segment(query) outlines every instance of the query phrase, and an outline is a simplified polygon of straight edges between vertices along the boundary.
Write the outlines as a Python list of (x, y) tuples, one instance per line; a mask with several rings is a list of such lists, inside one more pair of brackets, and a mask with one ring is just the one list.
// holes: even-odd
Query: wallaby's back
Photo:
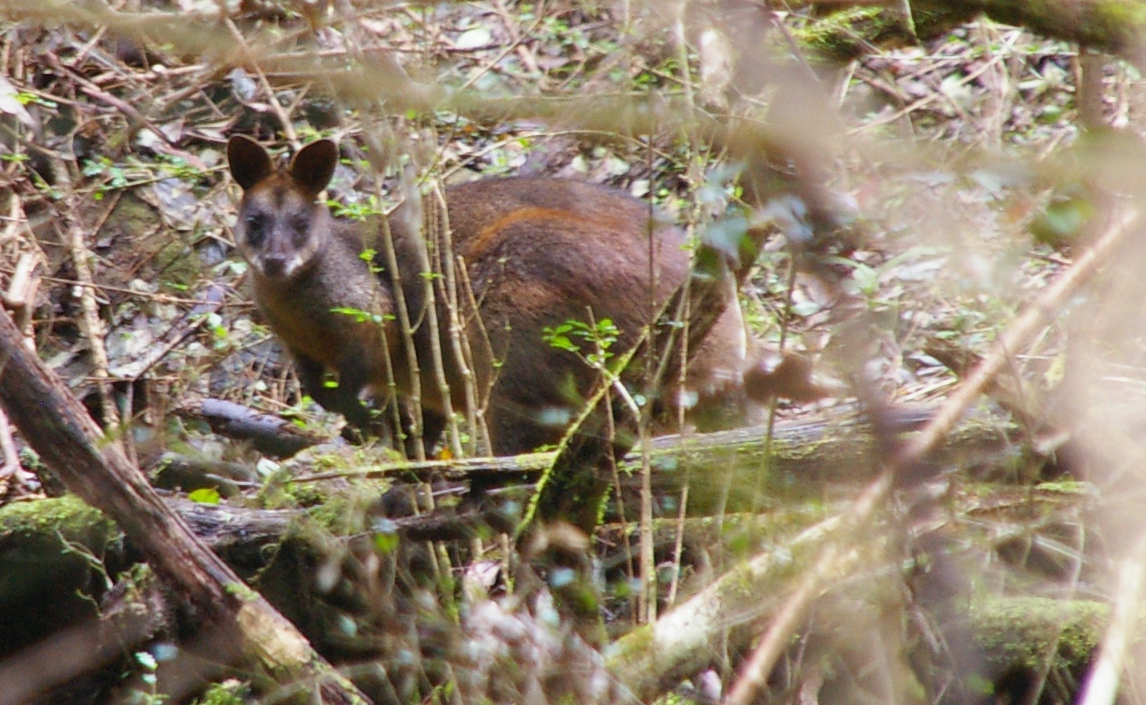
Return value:
[[(647, 205), (613, 189), (574, 181), (539, 178), (482, 179), (445, 190), (453, 250), (463, 260), (478, 303), (484, 336), (474, 322), (467, 328), (471, 342), (489, 337), (492, 356), (482, 356), (480, 346), (474, 346), (479, 386), (490, 391), (488, 422), (492, 445), (497, 452), (522, 452), (559, 440), (599, 373), (575, 355), (544, 342), (543, 331), (571, 320), (589, 323), (610, 319), (620, 331), (612, 352), (617, 355), (629, 349), (690, 271), (685, 236), (675, 227), (657, 219)], [(689, 388), (695, 393), (700, 412), (710, 412), (713, 405), (739, 405), (746, 343), (739, 307), (733, 299), (689, 369)], [(451, 389), (455, 407), (462, 401), (456, 384)], [(583, 353), (593, 353), (592, 344), (585, 342)], [(650, 254), (656, 266), (650, 270)]]

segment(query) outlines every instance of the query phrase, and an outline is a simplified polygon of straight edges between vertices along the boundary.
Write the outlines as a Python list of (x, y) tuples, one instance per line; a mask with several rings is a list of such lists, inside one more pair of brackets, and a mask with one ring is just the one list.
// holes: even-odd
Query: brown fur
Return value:
[[(525, 452), (560, 439), (599, 374), (570, 352), (553, 348), (543, 340), (543, 330), (571, 320), (611, 319), (621, 332), (613, 353), (629, 350), (650, 318), (689, 273), (684, 235), (674, 226), (654, 220), (647, 205), (609, 188), (571, 181), (539, 178), (482, 179), (448, 189), (445, 194), (454, 252), (462, 257), (478, 308), (476, 312), (463, 299), (461, 308), (492, 447), (497, 454)], [(236, 232), (240, 250), (253, 268), (256, 301), (297, 362), (304, 389), (325, 407), (344, 413), (352, 424), (363, 426), (370, 418), (357, 395), (366, 385), (384, 393), (388, 375), (382, 335), (389, 344), (392, 368), (400, 396), (411, 393), (398, 326), (390, 319), (383, 325), (331, 312), (335, 308), (351, 308), (378, 316), (394, 313), (394, 280), (388, 270), (376, 275), (358, 255), (363, 245), (354, 227), (334, 220), (315, 199), (333, 174), (338, 149), (327, 140), (304, 147), (286, 169), (274, 169), (265, 151), (252, 140), (237, 135), (227, 145), (231, 172), (244, 190)], [(687, 386), (696, 399), (695, 418), (739, 419), (744, 407), (745, 336), (740, 310), (734, 298), (688, 369)], [(440, 430), (445, 406), (430, 364), (431, 341), (415, 234), (404, 232), (400, 217), (390, 220), (404, 292), (414, 323), (429, 444)], [(439, 304), (440, 340), (453, 410), (465, 408), (462, 380), (449, 338), (447, 310)], [(655, 294), (650, 298), (649, 263), (651, 234), (656, 276)], [(335, 391), (322, 385), (323, 372), (339, 373), (339, 387)], [(662, 395), (671, 401), (679, 394), (670, 390)]]

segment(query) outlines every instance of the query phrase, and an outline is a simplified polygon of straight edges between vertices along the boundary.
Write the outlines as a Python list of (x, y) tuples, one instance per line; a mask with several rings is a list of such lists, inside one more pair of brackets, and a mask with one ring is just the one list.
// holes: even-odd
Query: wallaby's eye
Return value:
[(268, 222), (267, 217), (261, 213), (249, 213), (243, 218), (246, 239), (251, 246), (258, 247), (265, 240)]
[(289, 219), (288, 224), (292, 239), (296, 246), (300, 246), (305, 243), (309, 233), (309, 219), (303, 214), (299, 213), (291, 216)]

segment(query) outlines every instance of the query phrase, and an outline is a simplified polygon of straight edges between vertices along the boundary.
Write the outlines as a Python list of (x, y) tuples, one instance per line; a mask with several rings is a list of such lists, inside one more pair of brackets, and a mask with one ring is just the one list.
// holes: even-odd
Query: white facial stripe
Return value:
[(311, 253), (309, 249), (305, 253), (295, 252), (287, 261), (284, 270), (283, 277), (287, 279), (291, 277), (302, 268), (306, 261), (302, 255), (306, 254), (308, 260)]

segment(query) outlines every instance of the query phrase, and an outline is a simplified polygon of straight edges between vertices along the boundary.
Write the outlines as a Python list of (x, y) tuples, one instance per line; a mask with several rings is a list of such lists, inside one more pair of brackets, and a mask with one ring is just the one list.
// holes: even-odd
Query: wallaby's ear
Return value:
[(264, 148), (253, 139), (244, 135), (234, 135), (229, 140), (227, 146), (227, 157), (230, 170), (233, 177), (243, 190), (247, 190), (269, 175), (273, 172), (273, 165), (270, 157)]
[(332, 140), (324, 139), (309, 144), (299, 151), (292, 160), (287, 172), (311, 195), (315, 196), (325, 188), (332, 177), (339, 160), (339, 151), (337, 146)]

